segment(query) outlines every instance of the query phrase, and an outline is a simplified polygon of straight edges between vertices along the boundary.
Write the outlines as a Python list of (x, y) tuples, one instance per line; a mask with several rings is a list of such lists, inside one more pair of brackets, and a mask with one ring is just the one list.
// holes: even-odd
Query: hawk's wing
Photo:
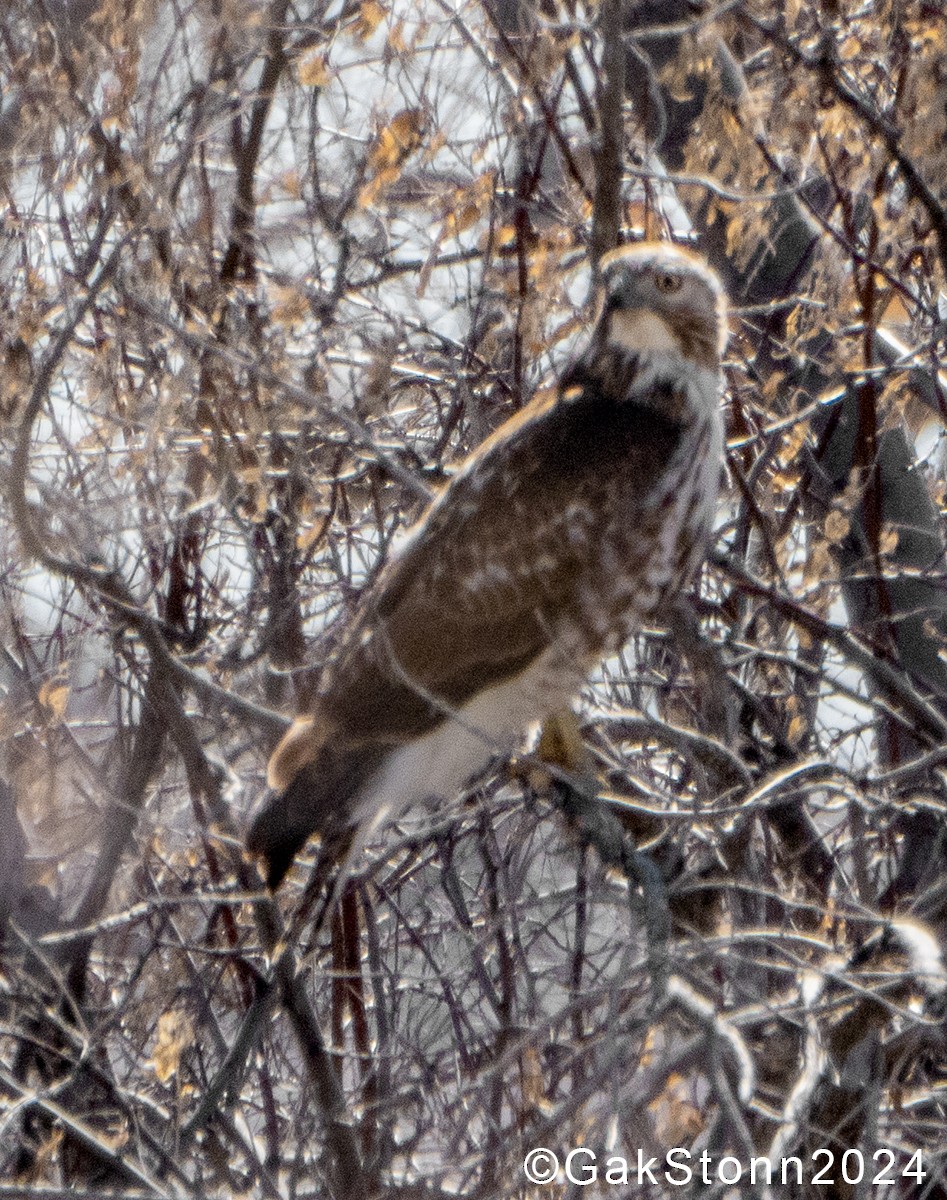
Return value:
[[(427, 734), (481, 691), (518, 675), (565, 633), (576, 656), (601, 650), (603, 631), (589, 620), (588, 596), (602, 586), (603, 569), (618, 569), (602, 553), (605, 520), (622, 522), (632, 531), (654, 520), (653, 499), (689, 430), (622, 389), (623, 400), (604, 395), (597, 378), (575, 371), (557, 400), (538, 398), (482, 446), (429, 509), (398, 554), (382, 572), (348, 634), (313, 713), (297, 720), (271, 757), (268, 779), (278, 793), (258, 813), (247, 836), (248, 847), (266, 860), (268, 885), (275, 888), (309, 834), (318, 829), (329, 839), (349, 839), (352, 802), (394, 748)], [(625, 579), (640, 579), (652, 546), (642, 537), (637, 559), (619, 564)], [(562, 663), (581, 675), (588, 662)]]
[[(616, 492), (630, 529), (638, 522), (685, 430), (646, 405), (604, 397), (585, 379), (568, 398), (537, 400), (482, 447), (434, 504), (398, 556), (386, 567), (344, 644), (321, 706), (321, 717), (331, 725), (334, 739), (400, 742), (424, 733), (480, 691), (518, 674), (552, 644), (565, 626), (582, 625), (581, 589), (596, 579), (595, 544), (602, 534), (602, 515), (615, 508)], [(588, 652), (599, 650), (600, 636), (588, 629)], [(622, 566), (633, 575), (635, 562)]]

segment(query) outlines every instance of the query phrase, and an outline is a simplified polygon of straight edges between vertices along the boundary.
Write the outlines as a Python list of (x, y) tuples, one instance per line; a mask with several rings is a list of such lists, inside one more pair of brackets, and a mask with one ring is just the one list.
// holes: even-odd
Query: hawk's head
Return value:
[(602, 302), (599, 331), (605, 349), (637, 358), (670, 356), (687, 360), (698, 367), (718, 372), (727, 334), (724, 291), (716, 275), (700, 258), (670, 243), (648, 243), (619, 248), (605, 255), (601, 262)]

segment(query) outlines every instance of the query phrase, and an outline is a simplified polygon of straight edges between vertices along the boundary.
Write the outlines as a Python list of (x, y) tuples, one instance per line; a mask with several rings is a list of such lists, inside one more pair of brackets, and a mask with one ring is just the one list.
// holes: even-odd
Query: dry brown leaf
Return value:
[(851, 525), (850, 518), (845, 514), (837, 510), (832, 510), (825, 519), (825, 535), (830, 542), (837, 543), (844, 539), (849, 533)]
[(379, 171), (401, 165), (408, 156), (421, 145), (425, 121), (423, 111), (419, 108), (409, 108), (400, 111), (378, 133), (375, 144), (369, 154), (368, 165), (370, 170)]
[(324, 87), (330, 80), (332, 76), (327, 64), (326, 56), (317, 50), (307, 55), (300, 60), (297, 66), (297, 76), (302, 86), (314, 88)]
[(376, 30), (385, 16), (385, 10), (377, 0), (364, 0), (359, 9), (359, 16), (354, 27), (355, 36), (362, 41), (369, 38)]
[(182, 1054), (194, 1044), (194, 1029), (190, 1016), (181, 1010), (170, 1010), (160, 1015), (158, 1022), (157, 1039), (151, 1061), (151, 1065), (159, 1082), (166, 1083), (179, 1071)]
[(41, 705), (51, 716), (55, 720), (60, 720), (64, 716), (70, 693), (69, 685), (58, 678), (44, 682), (39, 689), (38, 698)]

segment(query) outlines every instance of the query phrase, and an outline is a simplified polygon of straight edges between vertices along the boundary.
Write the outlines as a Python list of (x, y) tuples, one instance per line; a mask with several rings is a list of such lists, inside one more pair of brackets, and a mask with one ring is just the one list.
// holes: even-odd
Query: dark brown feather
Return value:
[[(503, 444), (503, 471), (493, 470), (489, 453), (450, 486), (449, 498), (425, 525), (425, 534), (388, 567), (347, 638), (328, 686), (328, 711), (335, 737), (344, 741), (387, 740), (396, 743), (424, 732), (444, 718), (443, 708), (458, 709), (479, 690), (516, 674), (552, 643), (564, 623), (584, 620), (580, 590), (599, 567), (589, 556), (589, 543), (602, 536), (601, 514), (638, 532), (649, 516), (647, 500), (686, 431), (652, 410), (631, 402), (618, 404), (587, 382), (575, 399), (542, 409)], [(471, 594), (463, 584), (479, 569), (507, 572)], [(569, 526), (578, 507), (598, 517), (581, 538)], [(600, 637), (588, 628), (589, 653), (598, 652)]]

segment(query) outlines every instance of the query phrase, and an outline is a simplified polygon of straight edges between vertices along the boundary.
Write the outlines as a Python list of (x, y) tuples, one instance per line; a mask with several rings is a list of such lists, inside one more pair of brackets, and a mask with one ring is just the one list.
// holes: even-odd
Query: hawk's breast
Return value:
[(619, 466), (591, 475), (585, 489), (586, 568), (579, 581), (577, 598), (580, 618), (591, 646), (608, 651), (624, 640), (644, 621), (654, 616), (688, 582), (706, 554), (719, 488), (723, 443), (723, 424), (717, 401), (718, 381), (712, 372), (696, 372), (682, 383), (680, 375), (665, 379), (632, 371), (627, 400), (612, 405), (619, 415), (633, 413), (635, 419), (618, 432), (617, 441), (627, 438), (624, 470)]

